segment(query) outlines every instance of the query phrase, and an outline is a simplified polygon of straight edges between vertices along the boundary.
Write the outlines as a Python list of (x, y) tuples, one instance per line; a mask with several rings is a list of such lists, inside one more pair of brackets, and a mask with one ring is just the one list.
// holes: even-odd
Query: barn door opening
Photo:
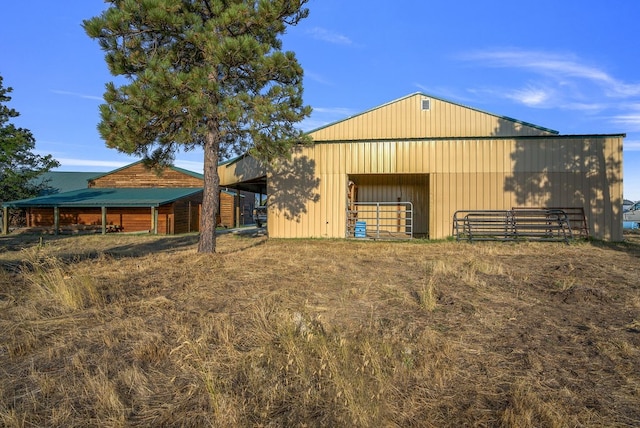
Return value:
[(366, 237), (376, 239), (410, 239), (414, 237), (428, 237), (428, 226), (429, 176), (425, 174), (358, 174), (348, 176), (348, 185), (346, 191), (346, 237)]

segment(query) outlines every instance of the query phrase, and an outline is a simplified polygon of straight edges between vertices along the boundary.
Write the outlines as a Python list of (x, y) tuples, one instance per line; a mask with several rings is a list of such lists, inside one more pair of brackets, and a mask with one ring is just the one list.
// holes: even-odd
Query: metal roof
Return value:
[(45, 207), (158, 207), (196, 194), (204, 190), (201, 188), (86, 188), (67, 192), (20, 200), (4, 202), (1, 206), (12, 208)]
[(39, 195), (42, 196), (57, 193), (61, 193), (88, 187), (88, 180), (93, 178), (101, 174), (100, 172), (77, 172), (55, 171), (49, 171), (42, 174), (33, 180), (34, 184), (39, 184), (44, 182), (48, 187)]

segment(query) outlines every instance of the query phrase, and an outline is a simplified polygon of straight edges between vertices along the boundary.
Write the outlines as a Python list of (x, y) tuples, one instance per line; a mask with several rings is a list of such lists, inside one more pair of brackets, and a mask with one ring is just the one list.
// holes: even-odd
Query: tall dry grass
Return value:
[(268, 240), (262, 236), (221, 235), (218, 255), (197, 255), (194, 237), (74, 237), (41, 241), (0, 238), (0, 314), (0, 425), (9, 427), (62, 426), (503, 426), (508, 427), (639, 426), (638, 398), (640, 391), (640, 295), (637, 244), (535, 244), (383, 243), (325, 240)]

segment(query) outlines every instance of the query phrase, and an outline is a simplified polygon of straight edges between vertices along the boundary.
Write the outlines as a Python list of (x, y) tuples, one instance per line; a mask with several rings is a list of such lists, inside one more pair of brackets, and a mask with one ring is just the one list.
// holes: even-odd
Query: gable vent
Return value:
[(430, 110), (430, 99), (422, 99), (421, 102), (421, 107), (423, 111), (426, 110)]

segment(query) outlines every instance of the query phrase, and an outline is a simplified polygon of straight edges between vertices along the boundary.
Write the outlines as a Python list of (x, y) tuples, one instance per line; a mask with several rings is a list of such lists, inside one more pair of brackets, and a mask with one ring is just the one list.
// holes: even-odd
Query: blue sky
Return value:
[[(507, 116), (556, 130), (563, 134), (627, 134), (624, 144), (624, 197), (640, 200), (640, 36), (636, 28), (640, 13), (640, 2), (628, 0), (595, 1), (591, 0), (452, 1), (310, 0), (310, 16), (284, 35), (284, 48), (295, 52), (305, 71), (305, 102), (314, 108), (314, 114), (300, 126), (307, 131), (418, 91), (501, 115)], [(13, 87), (11, 106), (22, 115), (13, 122), (33, 132), (38, 153), (51, 154), (62, 163), (61, 171), (107, 171), (138, 160), (106, 148), (96, 130), (105, 82), (112, 81), (97, 42), (88, 38), (81, 27), (82, 20), (97, 15), (106, 7), (102, 0), (22, 0), (3, 4), (3, 24), (0, 28), (0, 73), (5, 87)], [(202, 156), (198, 151), (178, 154), (175, 165), (201, 172)]]

